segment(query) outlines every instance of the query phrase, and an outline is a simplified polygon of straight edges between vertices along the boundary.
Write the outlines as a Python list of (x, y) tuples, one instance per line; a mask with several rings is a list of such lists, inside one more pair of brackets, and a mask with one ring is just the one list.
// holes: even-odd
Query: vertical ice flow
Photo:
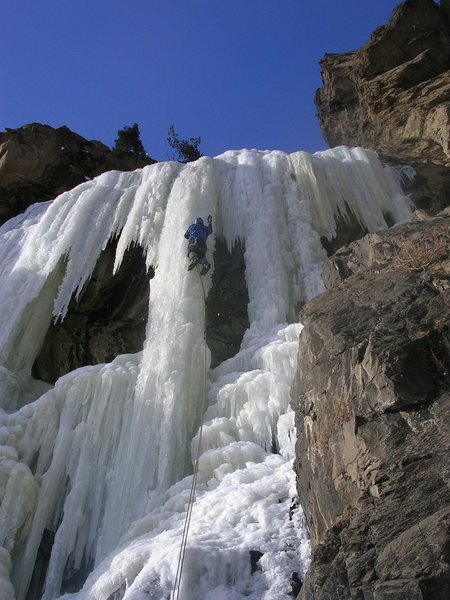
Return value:
[[(71, 573), (91, 571), (81, 590), (70, 596), (73, 600), (107, 600), (112, 596), (129, 600), (166, 599), (172, 587), (190, 484), (199, 423), (205, 418), (199, 485), (181, 587), (182, 599), (288, 599), (290, 573), (306, 571), (309, 548), (300, 509), (288, 511), (295, 490), (291, 467), (295, 435), (288, 394), (295, 370), (299, 331), (297, 307), (323, 290), (320, 273), (326, 255), (319, 238), (335, 236), (338, 221), (355, 216), (368, 231), (386, 227), (386, 214), (396, 223), (409, 219), (411, 210), (395, 171), (383, 168), (373, 152), (343, 147), (315, 154), (241, 150), (187, 164), (159, 163), (131, 173), (109, 172), (58, 197), (54, 202), (35, 206), (0, 229), (0, 301), (4, 316), (0, 328), (0, 391), (3, 410), (0, 416), (0, 596), (24, 600), (44, 530), (55, 534), (42, 598), (52, 600), (69, 590)], [(115, 271), (120, 265), (125, 249), (133, 243), (143, 246), (148, 267), (153, 266), (145, 346), (140, 354), (119, 356), (109, 364), (81, 368), (59, 379), (53, 388), (30, 378), (31, 367), (52, 318), (64, 318), (70, 299), (80, 293), (109, 239), (118, 238)], [(209, 353), (204, 337), (205, 301), (212, 279), (186, 271), (184, 231), (194, 218), (213, 214), (215, 234), (223, 237), (231, 248), (238, 239), (244, 243), (249, 322), (239, 353), (210, 372)], [(250, 551), (262, 553), (255, 570), (251, 568)], [(208, 241), (210, 261), (214, 248), (214, 235)]]

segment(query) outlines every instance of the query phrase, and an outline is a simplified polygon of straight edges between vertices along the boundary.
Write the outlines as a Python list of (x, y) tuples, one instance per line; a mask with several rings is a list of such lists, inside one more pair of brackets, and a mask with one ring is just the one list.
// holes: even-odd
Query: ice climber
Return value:
[(199, 275), (205, 275), (211, 267), (205, 256), (207, 247), (206, 241), (208, 236), (213, 233), (212, 224), (212, 218), (209, 214), (207, 219), (208, 225), (204, 225), (203, 219), (201, 217), (197, 218), (195, 222), (189, 226), (184, 236), (188, 241), (187, 255), (190, 261), (188, 268), (189, 271), (193, 269), (197, 264), (203, 265)]

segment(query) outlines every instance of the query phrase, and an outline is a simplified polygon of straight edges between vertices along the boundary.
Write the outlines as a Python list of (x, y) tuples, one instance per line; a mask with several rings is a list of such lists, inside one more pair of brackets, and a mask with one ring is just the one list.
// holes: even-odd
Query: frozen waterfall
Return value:
[[(198, 484), (180, 590), (181, 600), (288, 600), (292, 571), (303, 575), (308, 565), (308, 543), (300, 509), (288, 510), (296, 493), (292, 469), (295, 433), (288, 395), (295, 371), (301, 325), (297, 321), (298, 306), (322, 291), (321, 271), (326, 255), (319, 238), (333, 239), (338, 221), (351, 213), (370, 231), (386, 227), (386, 214), (396, 223), (410, 219), (410, 201), (402, 194), (398, 171), (383, 167), (373, 152), (342, 147), (310, 155), (301, 151), (290, 155), (277, 151), (232, 151), (184, 165), (174, 162), (158, 163), (134, 172), (108, 172), (48, 202), (32, 207), (0, 228), (0, 402), (0, 597), (4, 600), (25, 600), (44, 531), (55, 532), (42, 599), (84, 600), (166, 600), (172, 591), (192, 476), (191, 454), (196, 452), (198, 427), (205, 418)], [(117, 356), (111, 363), (83, 367), (62, 377), (53, 386), (31, 379), (31, 369), (52, 318), (64, 319), (70, 299), (80, 293), (110, 239), (117, 238), (116, 271), (126, 250), (132, 243), (143, 247), (148, 267), (154, 266), (145, 343), (141, 353)], [(204, 336), (205, 296), (211, 287), (211, 271), (205, 278), (187, 271), (185, 229), (196, 217), (212, 214), (215, 234), (225, 239), (230, 250), (238, 239), (244, 244), (249, 322), (239, 353), (211, 370)], [(80, 569), (91, 571), (78, 592), (64, 592), (64, 578)], [(208, 238), (211, 263), (215, 238)], [(259, 561), (252, 565), (250, 553)]]

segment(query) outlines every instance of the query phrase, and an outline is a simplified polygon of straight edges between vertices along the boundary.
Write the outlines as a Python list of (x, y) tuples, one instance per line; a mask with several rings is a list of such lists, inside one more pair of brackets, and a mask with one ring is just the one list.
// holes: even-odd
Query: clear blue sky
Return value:
[(0, 0), (2, 30), (0, 38), (1, 65), (0, 130), (33, 122), (45, 123), (55, 127), (64, 125), (88, 139), (97, 139), (112, 147), (119, 128), (138, 122), (145, 150), (157, 160), (166, 160), (170, 149), (166, 141), (168, 128), (172, 123), (182, 138), (202, 136), (201, 151), (211, 157), (229, 149), (247, 148), (318, 151), (327, 147), (321, 135), (314, 103), (315, 90), (321, 86), (319, 61), (325, 53), (338, 53), (360, 48), (377, 26), (385, 24), (398, 1), (390, 0)]

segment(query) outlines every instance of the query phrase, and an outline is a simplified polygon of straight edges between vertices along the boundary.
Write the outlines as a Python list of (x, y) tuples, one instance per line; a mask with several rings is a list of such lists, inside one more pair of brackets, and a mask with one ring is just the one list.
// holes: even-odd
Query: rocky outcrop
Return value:
[(26, 209), (30, 204), (51, 199), (85, 181), (109, 170), (129, 171), (156, 162), (149, 157), (141, 158), (130, 153), (117, 153), (112, 151), (105, 145), (97, 141), (89, 141), (65, 127), (53, 128), (47, 125), (34, 123), (15, 129), (8, 129), (4, 132), (0, 132), (0, 224)]
[(326, 284), (330, 289), (307, 304), (300, 319), (304, 326), (300, 340), (299, 365), (293, 393), (298, 439), (296, 467), (299, 494), (310, 528), (313, 558), (299, 598), (305, 600), (443, 600), (450, 595), (449, 535), (450, 511), (449, 466), (450, 337), (450, 214), (430, 219), (420, 212), (416, 221), (384, 231), (371, 234), (341, 250), (328, 260), (324, 273)]
[(450, 164), (450, 77), (450, 29), (447, 17), (450, 4), (444, 1), (439, 5), (431, 0), (406, 0), (395, 9), (388, 24), (377, 28), (367, 43), (358, 50), (342, 54), (328, 54), (321, 60), (323, 87), (316, 92), (316, 103), (319, 110), (319, 118), (326, 140), (333, 146), (341, 144), (360, 145), (397, 157), (420, 158), (425, 154), (427, 158), (441, 164)]
[(332, 147), (339, 145), (360, 146), (375, 150), (390, 164), (404, 163), (413, 165), (419, 174), (412, 190), (420, 207), (437, 212), (449, 204), (445, 192), (450, 183), (450, 133), (450, 0), (443, 0), (439, 3), (429, 0), (406, 0), (395, 9), (388, 24), (377, 28), (367, 43), (359, 49), (342, 54), (326, 54), (321, 62), (323, 87), (316, 91), (316, 102), (321, 129), (326, 140)]
[(450, 596), (449, 533), (450, 517), (449, 436), (450, 375), (450, 210), (438, 212), (450, 204), (450, 0), (407, 0), (396, 7), (388, 24), (377, 29), (361, 49), (339, 55), (326, 55), (321, 62), (323, 86), (315, 95), (323, 134), (330, 145), (362, 146), (377, 151), (387, 165), (411, 164), (417, 174), (404, 187), (418, 208), (413, 222), (368, 235), (344, 248), (334, 241), (322, 275), (328, 291), (306, 304), (299, 318), (304, 325), (300, 339), (298, 371), (292, 393), (298, 436), (295, 465), (299, 495), (309, 525), (313, 558), (298, 598), (302, 600), (441, 600)]

